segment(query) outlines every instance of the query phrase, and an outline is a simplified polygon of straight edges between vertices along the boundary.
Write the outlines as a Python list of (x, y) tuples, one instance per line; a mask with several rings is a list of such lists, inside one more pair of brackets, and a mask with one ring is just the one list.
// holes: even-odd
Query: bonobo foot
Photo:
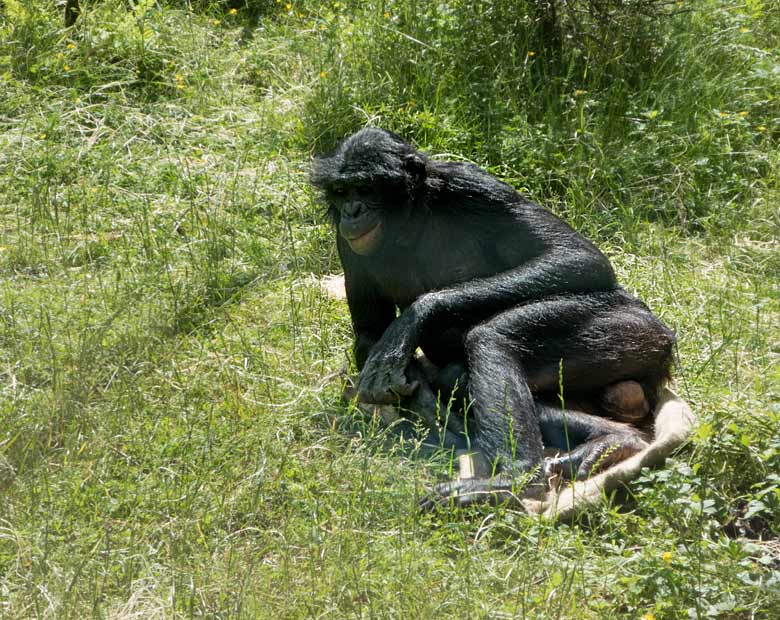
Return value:
[(421, 500), (419, 504), (420, 509), (424, 511), (430, 511), (446, 507), (465, 507), (478, 504), (520, 506), (522, 499), (541, 499), (546, 489), (544, 484), (539, 482), (529, 483), (523, 486), (516, 479), (503, 474), (489, 478), (463, 479), (437, 484), (432, 491)]
[(557, 477), (575, 480), (583, 480), (594, 474), (604, 470), (619, 462), (624, 460), (646, 448), (648, 444), (635, 430), (601, 436), (578, 446), (573, 450), (559, 456), (545, 459), (544, 472), (547, 480)]

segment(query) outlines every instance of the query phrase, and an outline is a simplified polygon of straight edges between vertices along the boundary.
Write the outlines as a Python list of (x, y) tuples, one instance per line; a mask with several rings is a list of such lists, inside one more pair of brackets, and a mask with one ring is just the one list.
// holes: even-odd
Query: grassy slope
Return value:
[[(299, 16), (278, 8), (256, 22), (227, 13), (214, 17), (151, 9), (141, 21), (108, 1), (76, 33), (65, 32), (47, 3), (6, 3), (0, 77), (0, 618), (271, 617), (776, 618), (780, 607), (780, 562), (776, 544), (729, 539), (724, 528), (740, 505), (780, 532), (780, 379), (777, 362), (780, 313), (776, 227), (777, 171), (751, 182), (751, 200), (726, 200), (715, 185), (716, 204), (694, 236), (682, 223), (652, 222), (626, 201), (609, 217), (588, 211), (596, 201), (573, 185), (556, 205), (609, 252), (626, 286), (648, 301), (680, 335), (679, 389), (705, 420), (692, 445), (666, 468), (630, 486), (630, 511), (602, 507), (574, 526), (546, 524), (505, 510), (421, 516), (414, 507), (425, 487), (448, 470), (446, 459), (422, 454), (414, 443), (398, 444), (339, 404), (337, 383), (326, 378), (344, 365), (351, 335), (346, 307), (321, 295), (313, 277), (338, 270), (330, 235), (305, 184), (310, 144), (329, 122), (312, 113), (312, 103), (346, 96), (328, 83), (334, 12)], [(480, 157), (455, 109), (410, 111), (411, 131), (426, 147)], [(735, 107), (726, 119), (744, 144), (748, 130), (756, 161), (772, 161), (771, 119), (748, 124)], [(652, 190), (684, 205), (694, 182), (674, 187), (670, 176)], [(533, 183), (486, 152), (484, 159), (519, 185)], [(388, 110), (348, 110), (384, 121)], [(678, 151), (680, 179), (691, 162)], [(705, 164), (716, 175), (725, 158)], [(550, 175), (567, 174), (565, 160)]]

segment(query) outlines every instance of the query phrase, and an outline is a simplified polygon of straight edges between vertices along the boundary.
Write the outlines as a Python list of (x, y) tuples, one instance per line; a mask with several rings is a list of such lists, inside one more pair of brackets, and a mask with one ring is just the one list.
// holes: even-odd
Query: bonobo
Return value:
[[(643, 444), (637, 432), (623, 422), (639, 420), (655, 406), (656, 393), (668, 376), (675, 336), (642, 303), (619, 286), (609, 260), (590, 242), (557, 217), (471, 163), (433, 161), (392, 132), (368, 127), (342, 141), (333, 152), (314, 161), (310, 182), (323, 193), (337, 231), (337, 247), (344, 270), (346, 293), (355, 335), (354, 352), (360, 374), (357, 389), (360, 401), (379, 404), (397, 402), (431, 387), (446, 401), (452, 392), (469, 397), (465, 427), (472, 445), (493, 467), (490, 478), (453, 481), (438, 485), (423, 505), (452, 501), (460, 505), (506, 497), (522, 473), (539, 478), (544, 467), (543, 444), (571, 451), (546, 464), (582, 479), (609, 460), (637, 452)], [(432, 381), (421, 370), (415, 355), (418, 346), (438, 371)]]

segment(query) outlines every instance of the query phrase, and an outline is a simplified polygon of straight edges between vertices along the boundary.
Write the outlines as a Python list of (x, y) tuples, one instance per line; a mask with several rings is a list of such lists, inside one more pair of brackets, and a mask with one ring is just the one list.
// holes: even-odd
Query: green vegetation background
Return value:
[[(777, 619), (780, 615), (780, 355), (780, 5), (770, 0), (558, 1), (555, 17), (534, 1), (198, 2), (87, 2), (74, 28), (64, 29), (61, 6), (50, 0), (3, 0), (0, 14), (0, 618), (442, 618)], [(345, 305), (323, 295), (316, 279), (340, 269), (322, 207), (305, 184), (310, 156), (367, 123), (394, 129), (438, 157), (472, 159), (559, 213), (608, 252), (626, 286), (648, 302), (680, 336), (676, 386), (703, 420), (689, 446), (664, 468), (631, 484), (618, 505), (608, 501), (573, 525), (553, 525), (504, 509), (420, 515), (415, 506), (424, 489), (449, 472), (446, 455), (425, 453), (414, 440), (399, 441), (340, 403), (337, 374), (349, 358), (350, 326)]]

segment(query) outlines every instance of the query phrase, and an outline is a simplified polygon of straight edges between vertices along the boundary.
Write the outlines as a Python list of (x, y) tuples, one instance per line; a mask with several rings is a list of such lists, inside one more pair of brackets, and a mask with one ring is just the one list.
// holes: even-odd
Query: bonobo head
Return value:
[(311, 172), (310, 180), (313, 185), (323, 191), (329, 207), (329, 212), (341, 235), (356, 254), (370, 255), (397, 238), (409, 215), (426, 175), (426, 157), (395, 134), (378, 128), (366, 128), (346, 138), (329, 154), (316, 159)]

